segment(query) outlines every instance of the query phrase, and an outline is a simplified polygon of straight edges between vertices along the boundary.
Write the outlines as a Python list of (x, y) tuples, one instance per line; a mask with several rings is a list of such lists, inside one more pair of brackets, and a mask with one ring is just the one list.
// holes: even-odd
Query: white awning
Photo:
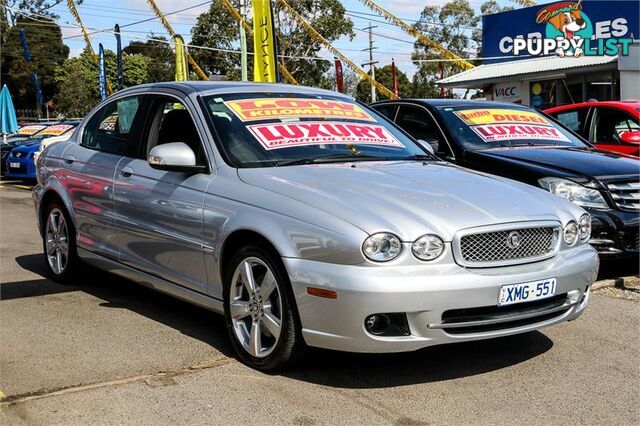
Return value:
[(582, 56), (577, 58), (571, 57), (547, 56), (521, 60), (482, 65), (438, 81), (440, 85), (451, 87), (472, 88), (479, 88), (484, 84), (498, 82), (508, 77), (518, 76), (522, 79), (540, 74), (571, 71), (571, 73), (579, 72), (582, 67), (601, 67), (607, 69), (607, 65), (617, 63), (618, 56)]

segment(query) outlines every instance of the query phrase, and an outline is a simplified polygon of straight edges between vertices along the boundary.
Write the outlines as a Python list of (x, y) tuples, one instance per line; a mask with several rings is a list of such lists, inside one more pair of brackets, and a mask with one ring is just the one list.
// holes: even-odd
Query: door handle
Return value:
[(75, 157), (71, 155), (64, 157), (64, 162), (69, 165), (73, 164), (74, 160), (75, 162)]
[(127, 180), (131, 178), (133, 175), (133, 169), (132, 169), (129, 167), (125, 167), (120, 170), (120, 175), (123, 180)]

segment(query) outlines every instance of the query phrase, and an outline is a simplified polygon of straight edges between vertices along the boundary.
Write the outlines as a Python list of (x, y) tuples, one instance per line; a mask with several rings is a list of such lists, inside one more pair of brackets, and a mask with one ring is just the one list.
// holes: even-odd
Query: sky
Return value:
[[(123, 25), (155, 16), (145, 0), (86, 0), (77, 8), (86, 27), (94, 29), (112, 28), (117, 23)], [(374, 60), (380, 61), (379, 67), (390, 63), (393, 56), (399, 69), (412, 76), (416, 68), (411, 61), (411, 54), (413, 50), (413, 39), (399, 28), (384, 22), (382, 18), (371, 16), (372, 24), (378, 26), (374, 30), (374, 44), (377, 48), (374, 52)], [(355, 37), (351, 40), (345, 37), (335, 42), (334, 46), (358, 65), (368, 61), (368, 52), (362, 50), (368, 47), (368, 34), (361, 29), (368, 26), (370, 21), (363, 13), (369, 14), (373, 12), (357, 0), (341, 0), (354, 23)], [(62, 2), (51, 10), (60, 16), (58, 22), (62, 27), (64, 41), (70, 48), (71, 56), (78, 56), (85, 45), (79, 29), (74, 26), (76, 22), (66, 6), (66, 2)], [(425, 0), (421, 1), (403, 0), (381, 0), (377, 3), (408, 23), (418, 19), (423, 8), (428, 5), (442, 5), (446, 0)], [(198, 15), (208, 9), (209, 5), (205, 4), (167, 17), (176, 32), (182, 35), (188, 43), (190, 39), (190, 31)], [(152, 32), (158, 35), (167, 35), (166, 31), (157, 18), (123, 29), (122, 40), (123, 46), (134, 40), (140, 40)], [(155, 0), (161, 11), (168, 13), (202, 3), (206, 0)], [(99, 42), (106, 48), (114, 50), (116, 41), (112, 33), (99, 33), (91, 36), (93, 46), (96, 51)], [(478, 11), (484, 0), (469, 0), (470, 4)], [(500, 5), (516, 5), (508, 0), (497, 0)], [(322, 51), (322, 56), (332, 58), (331, 53)]]

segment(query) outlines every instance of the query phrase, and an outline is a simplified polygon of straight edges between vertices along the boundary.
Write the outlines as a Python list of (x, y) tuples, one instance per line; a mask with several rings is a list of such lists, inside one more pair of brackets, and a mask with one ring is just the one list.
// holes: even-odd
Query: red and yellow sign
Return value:
[(535, 124), (550, 125), (549, 121), (542, 116), (534, 112), (530, 111), (511, 109), (472, 109), (468, 110), (459, 110), (454, 113), (463, 120), (466, 124), (471, 125), (496, 124), (506, 123), (527, 124)]
[(253, 99), (225, 101), (226, 106), (233, 111), (235, 115), (243, 121), (252, 121), (268, 119), (307, 118), (314, 118), (353, 119), (375, 121), (366, 111), (356, 104), (341, 101), (322, 99), (290, 98), (259, 98)]
[(551, 126), (524, 124), (490, 124), (486, 125), (481, 125), (470, 127), (484, 142), (498, 142), (508, 140), (537, 139), (570, 142), (569, 139), (556, 128)]
[(43, 125), (27, 125), (19, 128), (18, 133), (18, 134), (30, 136), (43, 129), (47, 126)]
[(387, 129), (380, 125), (343, 122), (322, 121), (310, 122), (271, 123), (267, 124), (258, 124), (247, 126), (250, 131), (266, 150), (312, 145), (333, 144), (351, 144), (378, 145), (396, 147), (405, 147)]
[(47, 135), (56, 136), (61, 135), (70, 129), (74, 127), (73, 125), (64, 125), (60, 124), (62, 125), (55, 125), (49, 126), (45, 129), (40, 132), (39, 134), (43, 135)]

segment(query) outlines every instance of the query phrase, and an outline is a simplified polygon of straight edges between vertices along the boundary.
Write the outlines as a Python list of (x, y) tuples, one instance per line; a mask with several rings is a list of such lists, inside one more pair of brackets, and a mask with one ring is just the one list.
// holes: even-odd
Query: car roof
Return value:
[(640, 101), (628, 100), (624, 101), (598, 101), (584, 102), (559, 106), (551, 108), (545, 110), (545, 112), (551, 112), (551, 113), (563, 111), (568, 111), (576, 109), (583, 108), (599, 106), (611, 107), (626, 110), (631, 112), (636, 113), (640, 110)]
[(145, 84), (132, 87), (119, 92), (123, 94), (132, 91), (138, 91), (142, 89), (152, 90), (156, 89), (169, 89), (178, 90), (186, 94), (192, 94), (196, 93), (210, 95), (214, 94), (270, 92), (283, 93), (289, 93), (315, 95), (336, 96), (348, 99), (352, 98), (338, 92), (328, 90), (296, 85), (275, 83), (262, 83), (231, 81), (185, 81), (183, 82), (166, 82)]
[(435, 107), (493, 107), (500, 106), (512, 108), (529, 108), (522, 105), (506, 102), (491, 101), (485, 100), (461, 99), (424, 99), (410, 98), (408, 99), (390, 100), (377, 102), (370, 105), (373, 106), (387, 104), (409, 103), (425, 105)]

